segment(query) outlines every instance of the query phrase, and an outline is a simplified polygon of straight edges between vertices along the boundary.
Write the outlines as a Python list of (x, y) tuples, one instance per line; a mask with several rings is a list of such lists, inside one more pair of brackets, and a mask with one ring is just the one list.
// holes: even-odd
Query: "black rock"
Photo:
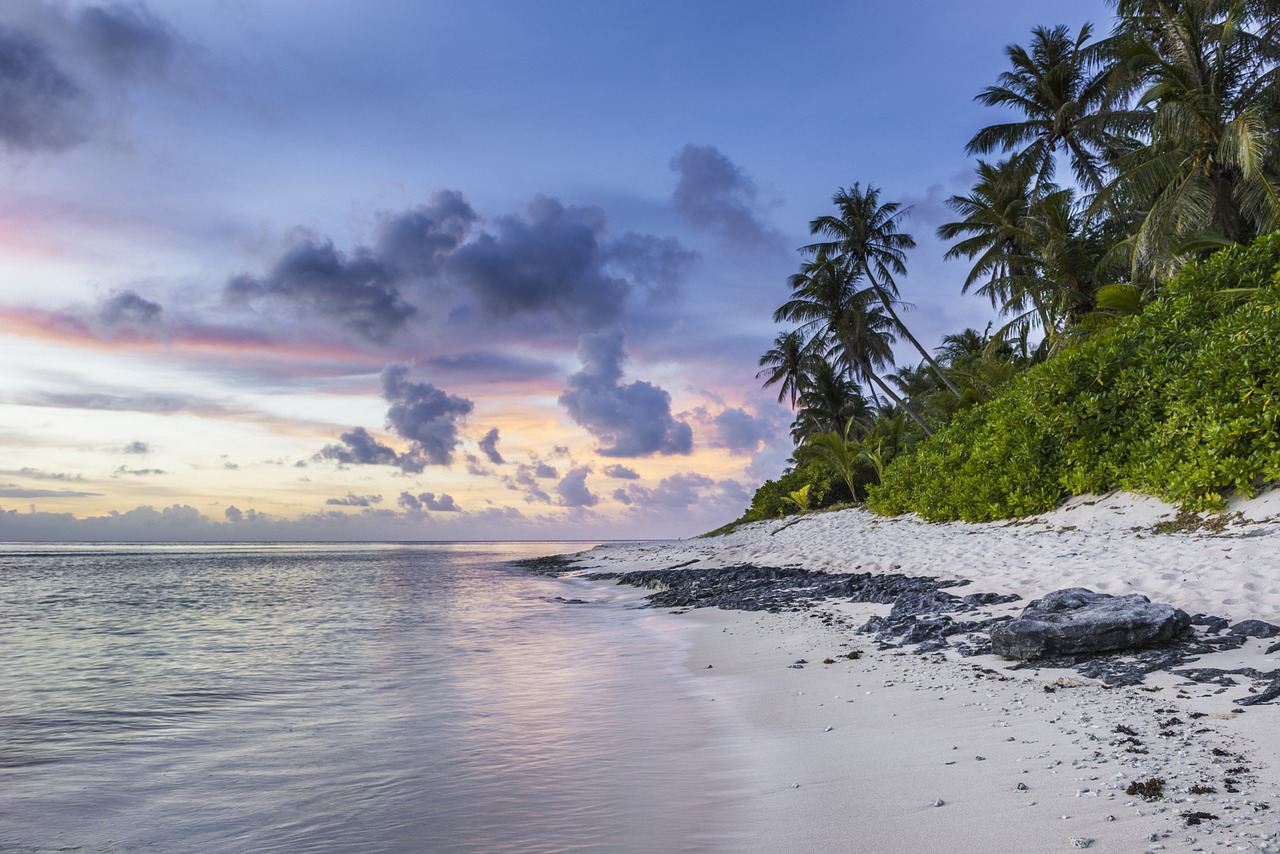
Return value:
[(1229, 628), (1229, 634), (1244, 637), (1270, 638), (1280, 635), (1280, 626), (1254, 619), (1250, 619), (1239, 622)]
[(1019, 618), (993, 626), (990, 631), (993, 652), (1004, 657), (1026, 660), (1079, 655), (1156, 646), (1173, 641), (1186, 634), (1192, 620), (1186, 613), (1167, 604), (1153, 603), (1142, 595), (1111, 596), (1080, 588), (1070, 588), (1053, 592), (1029, 604)]

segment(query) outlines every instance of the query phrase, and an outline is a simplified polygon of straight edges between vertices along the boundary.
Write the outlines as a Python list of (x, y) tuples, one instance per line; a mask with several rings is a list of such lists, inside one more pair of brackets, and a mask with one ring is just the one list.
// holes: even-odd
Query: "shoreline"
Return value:
[[(1112, 687), (1063, 667), (1027, 667), (987, 654), (963, 656), (955, 648), (920, 652), (916, 643), (897, 646), (856, 631), (872, 618), (888, 615), (891, 605), (823, 599), (787, 610), (654, 609), (684, 623), (691, 641), (685, 666), (702, 703), (714, 704), (730, 757), (750, 781), (737, 806), (752, 851), (912, 850), (926, 846), (945, 850), (1280, 851), (1280, 707), (1267, 703), (1245, 707), (1232, 702), (1266, 687), (1256, 675), (1280, 669), (1273, 639), (1251, 637), (1173, 667), (1248, 671), (1196, 682), (1165, 668), (1146, 674), (1142, 684)], [(838, 574), (906, 575), (969, 583), (951, 592), (1017, 595), (1020, 600), (979, 608), (982, 617), (1018, 614), (1029, 601), (1061, 587), (1080, 586), (1111, 594), (1139, 593), (1196, 614), (1280, 622), (1280, 493), (1269, 492), (1233, 506), (1207, 529), (1188, 533), (1154, 533), (1155, 526), (1189, 523), (1166, 504), (1125, 494), (1077, 499), (1050, 513), (1010, 523), (930, 525), (913, 519), (876, 517), (857, 509), (752, 525), (719, 538), (599, 547), (573, 556), (571, 576), (673, 567), (792, 566)], [(1160, 795), (1146, 799), (1152, 779), (1164, 781)]]

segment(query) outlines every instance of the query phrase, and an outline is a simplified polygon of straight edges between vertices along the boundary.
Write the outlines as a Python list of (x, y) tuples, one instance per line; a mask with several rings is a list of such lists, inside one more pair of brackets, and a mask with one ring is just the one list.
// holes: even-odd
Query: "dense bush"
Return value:
[(880, 513), (914, 512), (930, 520), (962, 519), (976, 521), (1032, 514), (1052, 508), (1067, 495), (1121, 489), (1155, 495), (1193, 510), (1220, 508), (1228, 491), (1250, 494), (1259, 482), (1280, 479), (1280, 233), (1258, 239), (1251, 247), (1222, 251), (1203, 263), (1187, 265), (1146, 310), (1018, 377), (991, 402), (958, 414), (950, 426), (921, 445), (916, 456), (898, 458), (886, 469), (883, 484), (871, 489), (868, 506)]

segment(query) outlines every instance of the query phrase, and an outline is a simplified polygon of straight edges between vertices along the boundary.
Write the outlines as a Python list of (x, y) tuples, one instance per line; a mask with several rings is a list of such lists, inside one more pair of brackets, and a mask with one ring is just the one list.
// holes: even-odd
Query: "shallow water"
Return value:
[[(656, 629), (659, 619), (608, 600), (623, 593), (525, 574), (501, 564), (513, 558), (580, 550), (583, 544), (374, 545), (0, 546), (0, 850), (339, 852), (734, 851), (725, 811), (733, 774), (718, 762), (710, 727), (680, 667), (680, 641)], [(567, 605), (556, 596), (587, 598), (592, 604)]]

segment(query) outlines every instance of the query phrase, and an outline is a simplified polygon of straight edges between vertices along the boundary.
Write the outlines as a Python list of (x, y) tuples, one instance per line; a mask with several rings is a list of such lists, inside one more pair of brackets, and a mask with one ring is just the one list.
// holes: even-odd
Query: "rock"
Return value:
[(1280, 626), (1254, 619), (1250, 619), (1239, 622), (1229, 628), (1229, 634), (1245, 637), (1270, 638), (1280, 635)]
[(1070, 588), (1056, 591), (1030, 603), (1019, 618), (991, 626), (992, 653), (1010, 658), (1028, 660), (1059, 656), (1078, 655), (1155, 646), (1173, 641), (1187, 633), (1192, 620), (1186, 613), (1167, 604), (1153, 603), (1146, 597), (1136, 594), (1118, 596), (1096, 593), (1084, 588)]
[(1093, 841), (1093, 839), (1086, 837), (1073, 837), (1070, 839), (1070, 843), (1074, 848), (1084, 849), (1090, 847)]

